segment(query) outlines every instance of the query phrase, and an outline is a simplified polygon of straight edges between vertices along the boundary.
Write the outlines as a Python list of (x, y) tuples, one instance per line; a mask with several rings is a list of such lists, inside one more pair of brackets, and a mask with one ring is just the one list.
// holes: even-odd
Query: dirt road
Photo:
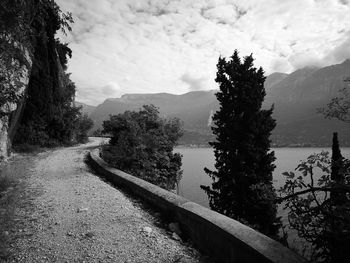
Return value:
[(90, 143), (75, 147), (61, 148), (44, 152), (37, 155), (21, 156), (15, 157), (2, 172), (15, 174), (19, 181), (16, 187), (10, 188), (5, 195), (0, 198), (0, 206), (9, 195), (17, 196), (14, 201), (10, 201), (11, 213), (8, 208), (0, 210), (0, 216), (8, 218), (1, 228), (2, 236), (6, 238), (7, 253), (2, 255), (2, 262), (142, 262), (200, 262), (204, 261), (195, 250), (173, 239), (171, 233), (163, 228), (157, 217), (143, 209), (137, 200), (128, 197), (117, 189), (104, 182), (97, 176), (92, 173), (84, 162), (84, 156), (88, 149), (101, 143), (98, 139), (93, 139)]

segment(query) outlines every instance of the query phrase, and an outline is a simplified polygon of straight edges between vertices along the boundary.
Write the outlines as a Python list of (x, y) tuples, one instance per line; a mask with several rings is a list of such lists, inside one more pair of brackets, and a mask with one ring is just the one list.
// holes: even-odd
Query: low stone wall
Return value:
[(232, 219), (201, 206), (186, 199), (136, 177), (111, 167), (99, 157), (98, 152), (96, 150), (88, 154), (89, 164), (102, 176), (107, 180), (115, 184), (126, 188), (130, 191), (148, 202), (148, 203), (162, 211), (165, 215), (171, 217), (180, 224), (182, 230), (204, 254), (210, 255), (218, 262), (237, 263), (247, 262), (301, 263), (307, 261), (292, 251), (266, 236)]

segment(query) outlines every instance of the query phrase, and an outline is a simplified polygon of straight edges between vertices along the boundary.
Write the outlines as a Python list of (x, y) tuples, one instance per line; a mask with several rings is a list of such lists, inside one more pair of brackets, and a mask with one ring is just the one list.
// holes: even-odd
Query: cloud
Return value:
[(226, 5), (221, 5), (216, 7), (205, 9), (207, 10), (202, 11), (202, 14), (204, 18), (211, 20), (219, 24), (231, 24), (233, 23), (244, 14), (241, 10), (235, 10), (232, 5), (228, 4), (224, 4)]
[(296, 68), (303, 68), (309, 66), (315, 66), (319, 67), (323, 66), (322, 55), (316, 51), (312, 50), (308, 50), (308, 52), (297, 53), (290, 56), (289, 61), (295, 69)]
[(69, 63), (69, 70), (78, 89), (77, 100), (96, 105), (109, 96), (118, 96), (122, 93), (143, 93), (166, 92), (178, 94), (197, 89), (216, 89), (215, 76), (217, 59), (220, 55), (230, 56), (236, 48), (242, 56), (253, 54), (256, 66), (262, 66), (267, 74), (277, 71), (289, 72), (303, 66), (314, 64), (327, 65), (340, 62), (349, 55), (348, 28), (350, 28), (349, 1), (343, 0), (324, 0), (320, 1), (308, 0), (288, 0), (284, 1), (272, 0), (196, 0), (190, 1), (174, 0), (170, 1), (160, 0), (56, 0), (63, 10), (72, 12), (75, 20), (72, 33), (62, 39), (69, 42), (73, 52), (73, 57)]
[(283, 58), (280, 57), (273, 59), (271, 65), (271, 71), (274, 72), (284, 72), (288, 71), (290, 66), (289, 63)]
[(340, 3), (344, 5), (349, 5), (350, 1), (348, 0), (339, 0)]
[(122, 95), (122, 90), (118, 84), (116, 83), (110, 83), (101, 88), (102, 93), (107, 96), (112, 97), (116, 97)]
[(335, 63), (340, 61), (346, 59), (350, 58), (350, 32), (348, 35), (348, 38), (331, 50), (331, 52), (325, 56), (325, 60), (330, 62), (331, 63)]
[(346, 59), (350, 59), (350, 33), (348, 33), (348, 37), (342, 42), (338, 43), (334, 46), (332, 46), (326, 51), (322, 53), (315, 50), (309, 50), (306, 52), (297, 53), (290, 57), (290, 61), (294, 68), (300, 68), (310, 66), (322, 67), (342, 62)]
[(181, 77), (181, 79), (182, 81), (189, 85), (190, 92), (191, 91), (196, 91), (205, 89), (206, 83), (208, 82), (206, 78), (204, 77), (199, 77), (199, 78), (191, 76), (190, 74), (186, 73)]

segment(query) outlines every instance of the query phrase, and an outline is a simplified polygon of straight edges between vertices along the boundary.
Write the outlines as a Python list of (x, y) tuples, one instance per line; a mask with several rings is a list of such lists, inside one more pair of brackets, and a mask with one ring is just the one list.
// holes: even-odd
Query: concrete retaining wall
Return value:
[(279, 243), (260, 233), (234, 220), (197, 204), (136, 177), (111, 167), (99, 157), (97, 150), (89, 153), (88, 157), (90, 165), (101, 175), (114, 184), (122, 186), (143, 199), (160, 210), (167, 216), (173, 217), (175, 221), (179, 222), (183, 231), (203, 253), (210, 255), (219, 262), (236, 263), (251, 262), (298, 263), (307, 262), (307, 261)]

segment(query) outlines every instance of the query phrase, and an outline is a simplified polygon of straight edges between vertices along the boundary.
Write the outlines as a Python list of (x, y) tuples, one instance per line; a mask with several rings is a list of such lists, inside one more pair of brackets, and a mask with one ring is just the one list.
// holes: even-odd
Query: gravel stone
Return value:
[(92, 138), (88, 144), (65, 148), (59, 148), (30, 156), (23, 169), (23, 179), (26, 186), (21, 189), (14, 188), (12, 192), (18, 191), (20, 204), (14, 208), (13, 227), (7, 230), (9, 239), (10, 256), (3, 262), (18, 262), (29, 263), (34, 262), (125, 262), (132, 263), (136, 262), (153, 263), (173, 262), (177, 255), (184, 255), (181, 259), (187, 262), (203, 262), (202, 257), (196, 250), (181, 243), (181, 239), (176, 233), (170, 234), (159, 223), (159, 219), (142, 208), (135, 200), (131, 199), (118, 189), (110, 185), (91, 172), (90, 168), (85, 164), (84, 159), (88, 150), (101, 144), (102, 140), (97, 138)]

